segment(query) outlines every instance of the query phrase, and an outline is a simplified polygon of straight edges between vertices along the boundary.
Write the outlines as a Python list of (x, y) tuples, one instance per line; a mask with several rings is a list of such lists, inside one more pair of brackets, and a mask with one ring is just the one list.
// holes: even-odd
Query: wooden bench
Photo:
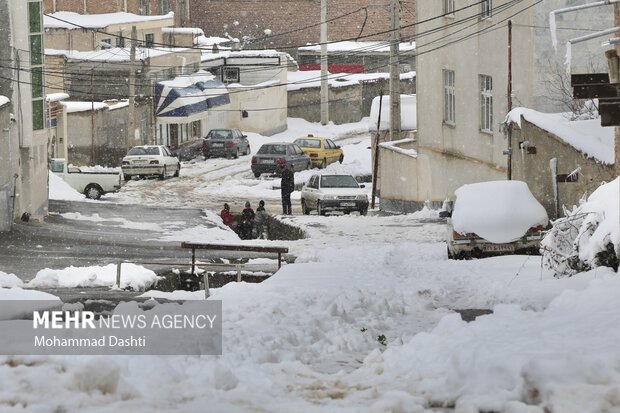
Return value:
[(181, 247), (193, 250), (192, 251), (192, 267), (191, 274), (195, 274), (196, 256), (196, 250), (232, 251), (241, 252), (273, 253), (278, 255), (278, 268), (281, 268), (282, 254), (288, 253), (288, 247), (263, 246), (253, 245), (241, 245), (219, 244), (206, 243), (182, 242)]

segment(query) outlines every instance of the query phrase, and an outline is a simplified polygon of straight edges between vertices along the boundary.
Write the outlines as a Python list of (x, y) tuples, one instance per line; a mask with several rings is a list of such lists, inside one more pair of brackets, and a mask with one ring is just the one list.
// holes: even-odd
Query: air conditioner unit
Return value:
[(238, 67), (225, 67), (222, 71), (222, 81), (226, 83), (239, 83), (240, 81), (240, 71)]

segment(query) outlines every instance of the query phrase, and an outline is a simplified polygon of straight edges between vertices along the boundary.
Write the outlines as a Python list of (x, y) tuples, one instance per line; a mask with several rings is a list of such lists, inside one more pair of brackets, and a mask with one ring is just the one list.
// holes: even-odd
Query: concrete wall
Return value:
[[(286, 86), (282, 84), (276, 87), (253, 88), (247, 87), (229, 88), (230, 102), (228, 116), (229, 127), (237, 128), (243, 131), (254, 132), (269, 136), (286, 130), (287, 126), (287, 99)], [(247, 111), (247, 117), (243, 117), (242, 112)], [(262, 110), (266, 108), (270, 110)]]
[[(385, 96), (389, 93), (389, 80), (380, 79), (375, 82), (364, 82), (356, 85), (337, 87), (331, 87), (329, 91), (329, 120), (337, 124), (351, 123), (360, 121), (364, 117), (369, 116), (373, 99), (383, 90)], [(320, 122), (320, 87), (288, 90), (288, 116), (302, 118), (311, 122)], [(414, 94), (416, 89), (415, 79), (411, 80), (402, 80), (400, 84), (402, 94)]]
[(18, 148), (18, 136), (9, 116), (11, 109), (11, 104), (6, 104), (0, 107), (0, 163), (2, 166), (0, 169), (0, 232), (10, 231), (10, 227), (15, 217), (13, 212), (13, 198), (15, 182), (14, 175), (18, 170), (18, 159), (19, 155)]
[[(66, 113), (66, 108), (62, 116), (59, 116), (58, 125), (59, 136), (61, 132), (67, 145), (66, 153), (69, 163), (80, 166), (85, 165), (98, 165), (115, 167), (120, 165), (122, 159), (130, 148), (141, 143), (139, 139), (139, 125), (136, 121), (136, 131), (134, 140), (129, 142), (127, 136), (127, 131), (129, 112), (128, 106), (113, 110), (96, 110), (94, 119), (95, 123), (95, 131), (94, 136), (91, 131), (92, 120), (91, 111)], [(136, 119), (140, 119), (141, 115), (149, 112), (149, 106), (136, 107), (135, 115)], [(148, 135), (151, 136), (149, 125)]]
[[(548, 132), (523, 119), (521, 123), (522, 129), (515, 128), (512, 133), (516, 148), (513, 160), (513, 178), (527, 182), (530, 189), (536, 198), (543, 204), (550, 218), (554, 219), (564, 215), (562, 205), (570, 210), (574, 205), (578, 205), (581, 198), (589, 195), (604, 182), (608, 182), (615, 179), (614, 166), (603, 164), (585, 156), (580, 152)], [(558, 192), (558, 211), (556, 211), (556, 201), (553, 188), (553, 178), (550, 166), (550, 159), (557, 159), (557, 174), (569, 174), (579, 168), (578, 182), (561, 182), (557, 184)], [(519, 151), (519, 142), (528, 141), (529, 148), (536, 148), (536, 154), (528, 154), (527, 150)]]

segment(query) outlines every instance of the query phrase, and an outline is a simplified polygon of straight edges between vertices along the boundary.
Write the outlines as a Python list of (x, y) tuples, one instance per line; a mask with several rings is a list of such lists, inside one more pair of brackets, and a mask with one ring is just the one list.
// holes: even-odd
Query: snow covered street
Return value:
[[(263, 241), (268, 244), (287, 246), (296, 259), (262, 283), (231, 283), (212, 291), (211, 300), (223, 300), (223, 354), (219, 356), (0, 356), (0, 412), (9, 412), (319, 412), (425, 412), (448, 408), (460, 413), (479, 412), (539, 413), (548, 412), (620, 412), (620, 279), (611, 269), (601, 268), (557, 280), (537, 256), (507, 256), (465, 261), (447, 260), (445, 237), (446, 227), (436, 211), (426, 210), (406, 215), (299, 215), (299, 192), (293, 194), (294, 216), (278, 216), (279, 221), (301, 228), (307, 237), (296, 241)], [(231, 231), (222, 227), (217, 214), (222, 203), (232, 201), (238, 210), (242, 201), (265, 199), (269, 213), (280, 214), (279, 191), (272, 186), (280, 180), (255, 179), (250, 172), (250, 156), (236, 160), (214, 159), (184, 164), (179, 179), (130, 181), (120, 192), (105, 197), (103, 202), (173, 207), (204, 208), (210, 230), (197, 233), (185, 228), (148, 227), (161, 233), (160, 241), (203, 241), (216, 233), (220, 242), (241, 243)], [(362, 135), (364, 124), (323, 127), (293, 119), (288, 132), (271, 137), (250, 136), (253, 154), (263, 141), (292, 140), (307, 133), (336, 138), (344, 148), (345, 163), (329, 165), (328, 170), (363, 175), (370, 173), (369, 137)], [(24, 285), (0, 268), (0, 294), (7, 298), (28, 292)], [(41, 269), (31, 288), (57, 277), (79, 278), (80, 269)], [(491, 309), (492, 313), (467, 324), (455, 310)], [(201, 291), (152, 294), (160, 297), (204, 299)], [(129, 271), (141, 285), (152, 281), (141, 266)], [(95, 216), (63, 214), (64, 219), (97, 220)], [(298, 183), (307, 179), (312, 172), (307, 170), (294, 176)], [(87, 270), (103, 281), (106, 268)], [(132, 223), (118, 219), (107, 224), (129, 227)], [(66, 200), (62, 191), (49, 195)]]

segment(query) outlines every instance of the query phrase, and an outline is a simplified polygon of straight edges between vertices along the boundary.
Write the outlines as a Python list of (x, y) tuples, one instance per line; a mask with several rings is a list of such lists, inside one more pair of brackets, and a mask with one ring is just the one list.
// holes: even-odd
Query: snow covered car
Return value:
[(106, 193), (118, 191), (121, 187), (121, 181), (119, 172), (84, 171), (76, 167), (68, 167), (65, 159), (59, 158), (52, 158), (49, 163), (49, 168), (51, 172), (58, 176), (70, 185), (74, 189), (91, 199), (98, 199)]
[(367, 193), (363, 190), (364, 184), (360, 185), (354, 177), (350, 175), (320, 174), (316, 174), (311, 177), (301, 190), (301, 200), (302, 212), (307, 215), (312, 210), (316, 210), (318, 215), (324, 215), (329, 211), (340, 211), (347, 214), (353, 211), (359, 211), (360, 215), (366, 215), (368, 210), (369, 203)]
[(175, 177), (179, 177), (180, 167), (180, 163), (178, 158), (173, 155), (165, 145), (145, 145), (143, 146), (137, 146), (130, 149), (122, 161), (122, 169), (125, 181), (129, 181), (134, 176), (157, 176), (162, 180), (171, 175)]
[(456, 199), (451, 217), (448, 221), (447, 247), (449, 259), (461, 259), (508, 254), (538, 254), (543, 230), (549, 225), (548, 217), (545, 209), (534, 197), (524, 181), (493, 181), (464, 185), (455, 191)]

